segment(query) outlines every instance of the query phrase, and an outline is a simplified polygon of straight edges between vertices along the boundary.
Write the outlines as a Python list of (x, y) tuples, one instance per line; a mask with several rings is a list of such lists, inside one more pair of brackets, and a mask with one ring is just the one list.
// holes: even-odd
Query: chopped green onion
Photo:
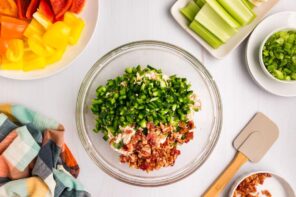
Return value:
[(281, 31), (274, 34), (268, 39), (264, 45), (262, 53), (263, 62), (268, 71), (276, 78), (282, 80), (296, 80), (296, 31)]
[[(131, 68), (127, 68), (123, 75), (107, 81), (106, 85), (98, 87), (96, 91), (96, 97), (92, 102), (91, 110), (96, 117), (96, 127), (93, 132), (98, 132), (100, 131), (104, 133), (104, 140), (108, 140), (110, 135), (115, 136), (122, 132), (121, 128), (128, 126), (145, 129), (149, 121), (156, 125), (163, 124), (170, 124), (172, 120), (188, 122), (187, 115), (191, 109), (194, 110), (194, 101), (190, 99), (193, 92), (190, 88), (190, 85), (185, 78), (180, 78), (176, 76), (165, 77), (165, 81), (161, 71), (149, 66), (142, 68), (138, 66)], [(116, 148), (121, 147), (120, 143), (112, 145)]]

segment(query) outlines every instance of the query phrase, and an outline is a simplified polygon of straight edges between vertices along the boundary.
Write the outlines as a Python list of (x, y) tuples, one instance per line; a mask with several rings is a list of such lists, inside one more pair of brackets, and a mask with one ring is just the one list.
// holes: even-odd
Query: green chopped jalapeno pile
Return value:
[(281, 31), (274, 34), (268, 39), (263, 48), (262, 55), (264, 64), (269, 72), (278, 79), (283, 80), (296, 80), (296, 31)]
[(141, 66), (126, 68), (124, 75), (108, 80), (106, 85), (98, 87), (96, 91), (96, 97), (92, 102), (91, 110), (96, 116), (96, 127), (93, 131), (97, 132), (102, 131), (104, 134), (104, 139), (108, 141), (109, 131), (114, 136), (115, 136), (122, 132), (120, 128), (133, 125), (136, 128), (142, 128), (144, 133), (147, 122), (152, 122), (154, 125), (165, 124), (177, 125), (180, 121), (184, 122), (188, 121), (187, 115), (192, 111), (190, 110), (198, 111), (199, 107), (194, 107), (194, 100), (190, 98), (193, 93), (186, 78), (181, 78), (174, 75), (168, 77), (162, 74), (162, 71), (149, 66), (141, 69)]

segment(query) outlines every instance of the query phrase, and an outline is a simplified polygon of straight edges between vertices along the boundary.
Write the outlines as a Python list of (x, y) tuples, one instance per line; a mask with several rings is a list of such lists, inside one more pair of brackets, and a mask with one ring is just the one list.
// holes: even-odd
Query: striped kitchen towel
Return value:
[(77, 163), (64, 141), (64, 127), (54, 120), (48, 118), (21, 105), (0, 105), (0, 197), (28, 197), (45, 197), (49, 196), (60, 197), (86, 197), (91, 195), (83, 190), (82, 185), (76, 179), (79, 173), (79, 168)]

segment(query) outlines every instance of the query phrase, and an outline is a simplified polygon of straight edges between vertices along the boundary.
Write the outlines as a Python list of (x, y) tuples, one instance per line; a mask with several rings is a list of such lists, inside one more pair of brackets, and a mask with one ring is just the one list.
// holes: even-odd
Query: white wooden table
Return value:
[[(172, 197), (191, 196), (199, 197), (234, 156), (235, 151), (232, 145), (233, 139), (249, 119), (258, 111), (264, 112), (277, 123), (280, 128), (280, 138), (259, 164), (248, 164), (241, 169), (237, 176), (253, 170), (268, 170), (278, 173), (287, 179), (296, 190), (296, 98), (283, 98), (269, 94), (256, 85), (247, 72), (244, 56), (246, 41), (226, 58), (222, 60), (217, 60), (213, 58), (206, 52), (188, 35), (175, 23), (170, 15), (169, 9), (175, 0), (100, 0), (99, 23), (94, 37), (84, 54), (77, 59), (69, 69), (51, 78), (33, 81), (17, 81), (0, 78), (0, 102), (8, 102), (24, 104), (49, 116), (54, 117), (59, 121), (64, 124), (67, 130), (66, 135), (66, 141), (80, 163), (81, 173), (79, 178), (89, 192), (96, 197), (158, 197), (168, 196)], [(220, 138), (213, 152), (201, 168), (192, 175), (182, 181), (168, 186), (153, 188), (143, 188), (129, 185), (120, 182), (110, 177), (101, 170), (91, 161), (80, 143), (76, 130), (75, 117), (75, 111), (76, 99), (80, 84), (86, 73), (96, 60), (113, 48), (128, 42), (147, 39), (160, 40), (175, 44), (187, 50), (200, 59), (216, 80), (222, 97), (224, 122)], [(281, 0), (271, 13), (287, 10), (296, 10), (296, 0)]]

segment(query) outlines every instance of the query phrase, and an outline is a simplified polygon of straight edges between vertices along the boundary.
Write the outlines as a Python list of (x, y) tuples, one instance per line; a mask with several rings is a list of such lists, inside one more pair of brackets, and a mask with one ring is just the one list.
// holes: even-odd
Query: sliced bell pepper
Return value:
[(55, 16), (55, 20), (62, 20), (65, 13), (71, 8), (73, 1), (74, 0), (50, 0)]
[(70, 35), (71, 29), (65, 22), (60, 21), (51, 25), (47, 30), (43, 36), (43, 42), (47, 45), (53, 48), (58, 49), (64, 48), (67, 46), (68, 42), (68, 36)]
[(47, 57), (52, 55), (56, 52), (55, 51), (52, 47), (45, 45), (43, 41), (41, 36), (39, 35), (34, 35), (28, 38), (28, 43), (30, 50), (34, 52), (36, 54), (40, 56), (41, 56)]
[(26, 12), (28, 7), (30, 3), (30, 0), (16, 0), (17, 9), (18, 11), (17, 10), (18, 16), (18, 18), (22, 19), (26, 19)]
[(51, 5), (55, 15), (59, 13), (63, 8), (65, 5), (67, 1), (68, 0), (50, 0)]
[(67, 12), (64, 17), (64, 21), (71, 29), (71, 30), (70, 34), (68, 38), (69, 39), (69, 43), (73, 45), (77, 43), (81, 35), (83, 29), (85, 25), (84, 21), (80, 18), (75, 15), (75, 14), (71, 12)]
[(21, 59), (20, 61), (16, 62), (12, 62), (8, 60), (4, 57), (2, 59), (2, 64), (0, 65), (0, 69), (5, 70), (22, 70), (23, 68), (23, 60)]
[(14, 0), (0, 0), (0, 15), (6, 15), (16, 17), (17, 15), (17, 8), (16, 4)]
[(6, 51), (8, 47), (8, 41), (9, 40), (5, 39), (0, 38), (0, 56), (2, 56), (6, 54)]
[(46, 59), (48, 64), (52, 64), (57, 62), (61, 60), (65, 52), (66, 48), (62, 48), (57, 50), (52, 54), (53, 55), (47, 57)]
[(18, 61), (22, 60), (24, 52), (24, 41), (20, 39), (12, 39), (8, 41), (8, 47), (6, 51), (6, 56), (7, 60), (11, 61), (12, 62), (20, 62)]
[(36, 19), (36, 21), (37, 21), (46, 29), (51, 25), (52, 25), (51, 21), (49, 20), (39, 12), (35, 12), (33, 15), (34, 19)]
[(28, 44), (31, 51), (40, 56), (45, 56), (46, 52), (46, 49), (43, 43), (42, 38), (41, 36), (35, 34), (35, 35), (30, 36), (28, 39)]
[(71, 6), (72, 6), (73, 0), (67, 0), (66, 4), (65, 5), (62, 10), (59, 10), (61, 11), (57, 13), (55, 17), (56, 20), (62, 20), (64, 16), (65, 13), (69, 10), (70, 10)]
[(86, 0), (73, 0), (72, 7), (71, 5), (70, 11), (75, 13), (78, 14), (81, 12), (85, 5)]
[(38, 12), (39, 12), (49, 20), (52, 22), (53, 22), (54, 18), (54, 14), (50, 4), (49, 0), (40, 0), (39, 9), (38, 7)]
[(32, 19), (30, 23), (27, 27), (24, 33), (24, 36), (28, 38), (33, 35), (37, 35), (41, 36), (45, 33), (45, 29), (36, 19)]
[(32, 19), (33, 14), (37, 11), (38, 6), (40, 2), (40, 0), (31, 0), (31, 1), (27, 9), (26, 14), (26, 18), (28, 19)]
[(1, 16), (1, 36), (3, 39), (7, 39), (22, 38), (24, 32), (28, 24), (29, 23), (23, 20), (22, 20), (7, 16)]
[(46, 64), (46, 59), (44, 57), (36, 55), (35, 53), (31, 51), (27, 51), (24, 55), (24, 60), (22, 60), (26, 63), (23, 66), (23, 71), (27, 72), (30, 71), (37, 70), (45, 68)]

